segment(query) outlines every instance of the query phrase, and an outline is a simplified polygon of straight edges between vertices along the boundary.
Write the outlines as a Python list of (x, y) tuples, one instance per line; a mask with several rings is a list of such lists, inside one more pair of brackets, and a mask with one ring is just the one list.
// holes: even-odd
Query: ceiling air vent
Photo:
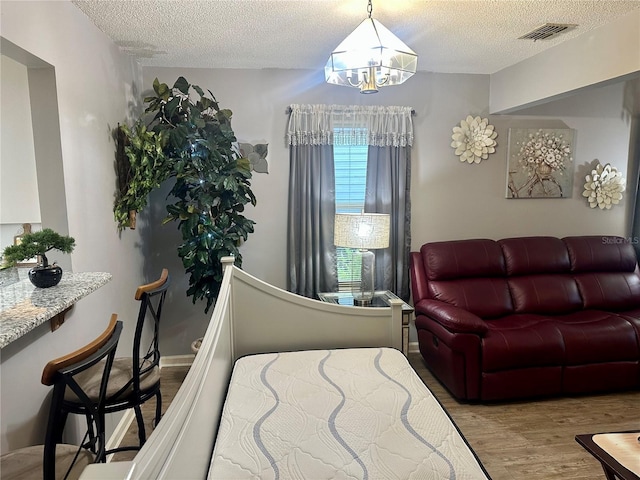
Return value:
[(530, 39), (535, 41), (537, 40), (546, 39), (556, 35), (569, 29), (575, 28), (578, 25), (574, 24), (545, 23), (545, 24), (518, 38), (521, 39)]

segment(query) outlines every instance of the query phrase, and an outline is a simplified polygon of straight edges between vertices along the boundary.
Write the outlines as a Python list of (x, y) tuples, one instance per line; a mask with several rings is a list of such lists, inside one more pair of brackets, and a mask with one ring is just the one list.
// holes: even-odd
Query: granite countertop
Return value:
[(96, 290), (111, 280), (112, 274), (103, 272), (92, 272), (80, 273), (64, 272), (60, 284), (49, 288), (35, 288), (28, 279), (0, 287), (0, 348), (4, 347), (63, 311), (85, 296)]

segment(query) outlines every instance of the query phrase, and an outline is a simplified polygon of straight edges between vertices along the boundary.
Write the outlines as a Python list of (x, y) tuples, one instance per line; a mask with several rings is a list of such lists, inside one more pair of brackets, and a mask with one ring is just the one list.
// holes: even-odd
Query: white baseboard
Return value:
[(411, 353), (419, 353), (419, 346), (418, 342), (409, 342), (408, 348), (408, 352)]
[(190, 366), (193, 362), (195, 358), (195, 354), (188, 354), (184, 355), (162, 356), (160, 360), (160, 368), (169, 367), (186, 366)]
[[(106, 450), (110, 450), (116, 448), (120, 445), (126, 434), (131, 424), (135, 419), (135, 414), (132, 408), (125, 411), (123, 417), (117, 425), (113, 433), (106, 444)], [(107, 455), (106, 462), (110, 462), (115, 454)]]

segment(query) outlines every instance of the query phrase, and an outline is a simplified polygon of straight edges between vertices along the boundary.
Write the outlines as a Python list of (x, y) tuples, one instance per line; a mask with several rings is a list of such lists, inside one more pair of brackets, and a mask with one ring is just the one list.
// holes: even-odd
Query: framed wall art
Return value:
[(575, 129), (523, 129), (513, 128), (509, 130), (507, 161), (507, 172), (506, 197), (514, 199), (531, 198), (568, 198), (572, 197), (574, 163), (573, 159), (574, 149)]

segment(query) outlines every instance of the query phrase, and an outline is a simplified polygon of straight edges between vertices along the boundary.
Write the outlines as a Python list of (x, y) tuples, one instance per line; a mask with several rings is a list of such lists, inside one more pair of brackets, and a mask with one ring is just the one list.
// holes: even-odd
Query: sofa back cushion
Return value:
[(498, 241), (503, 252), (509, 279), (508, 283), (516, 313), (556, 314), (569, 313), (580, 309), (584, 306), (576, 282), (571, 274), (571, 265), (567, 248), (561, 239), (553, 237), (523, 237), (505, 239)]
[(506, 271), (502, 252), (496, 241), (485, 239), (467, 240), (429, 243), (421, 246), (421, 254), (428, 282), (429, 296), (469, 311), (483, 318), (494, 318), (514, 312), (506, 278)]
[(567, 248), (561, 239), (553, 237), (523, 237), (503, 239), (498, 241), (504, 255), (508, 276), (540, 274), (569, 273), (571, 269), (570, 259)]
[(509, 278), (509, 285), (515, 312), (520, 313), (549, 314), (564, 314), (574, 312), (583, 308), (583, 302), (576, 282), (572, 277), (559, 274), (545, 275), (528, 275)]
[(468, 240), (437, 242), (424, 244), (421, 248), (421, 252), (428, 280), (447, 280), (464, 278), (505, 276), (506, 272), (502, 252), (497, 242), (486, 239), (473, 239)]
[(640, 278), (638, 274), (636, 253), (632, 244), (622, 237), (608, 236), (582, 236), (563, 238), (568, 250), (571, 263), (571, 268), (576, 280), (585, 308), (621, 311), (640, 307)]
[(506, 279), (497, 277), (469, 278), (455, 280), (437, 281), (429, 281), (429, 288), (431, 298), (446, 302), (468, 311), (484, 319), (496, 318), (513, 313), (513, 306), (507, 284)]
[(571, 264), (571, 269), (574, 273), (593, 272), (632, 272), (636, 269), (637, 261), (635, 250), (632, 244), (622, 237), (612, 236), (578, 236), (576, 237), (566, 237), (562, 239), (567, 248)]

